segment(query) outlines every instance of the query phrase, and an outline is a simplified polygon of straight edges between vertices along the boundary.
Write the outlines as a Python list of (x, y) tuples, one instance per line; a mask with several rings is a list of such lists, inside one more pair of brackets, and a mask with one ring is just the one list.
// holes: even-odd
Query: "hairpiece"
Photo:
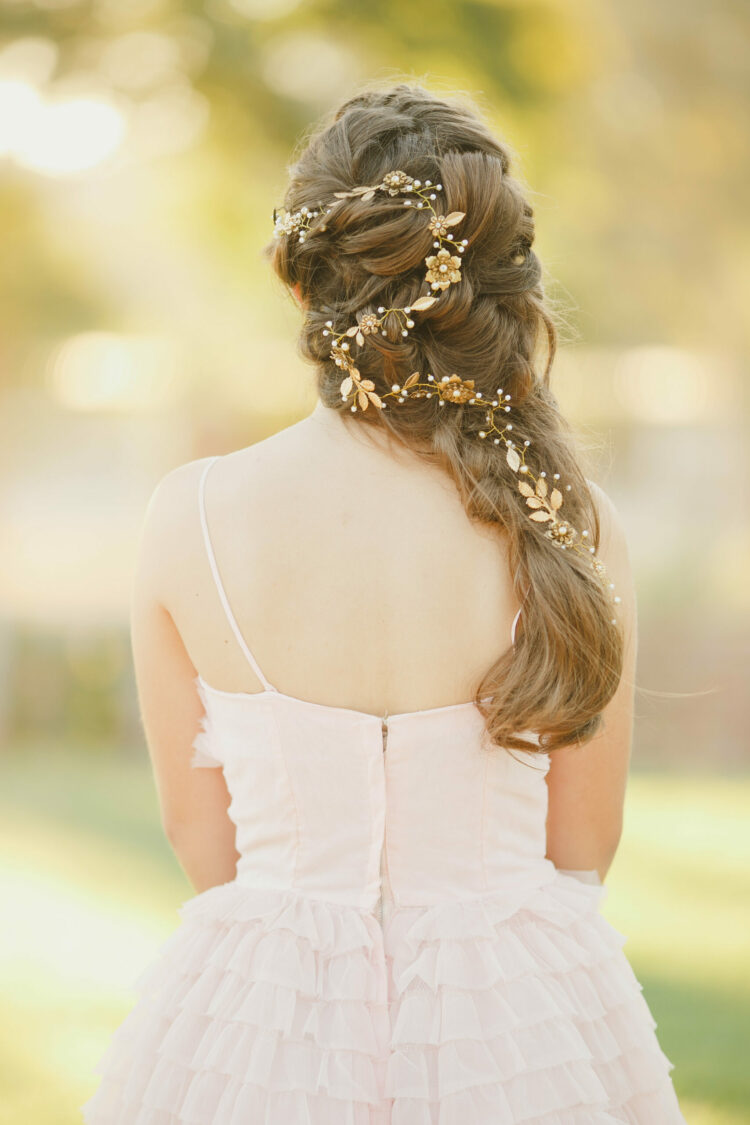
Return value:
[[(513, 422), (503, 422), (503, 416), (511, 411), (511, 395), (498, 388), (495, 395), (485, 399), (472, 380), (464, 380), (456, 373), (435, 380), (433, 374), (416, 372), (380, 396), (373, 381), (362, 377), (351, 354), (350, 340), (364, 348), (367, 336), (379, 332), (387, 336), (386, 321), (395, 316), (403, 338), (415, 324), (411, 314), (428, 310), (451, 285), (461, 282), (462, 256), (470, 240), (456, 241), (449, 232), (465, 218), (465, 211), (438, 214), (432, 204), (443, 185), (415, 179), (400, 170), (387, 173), (380, 183), (335, 193), (332, 205), (315, 209), (305, 207), (279, 218), (274, 210), (275, 235), (296, 234), (302, 243), (312, 221), (322, 213), (327, 215), (345, 199), (358, 198), (366, 203), (380, 190), (392, 197), (405, 194), (404, 206), (413, 206), (415, 210), (428, 209), (433, 213), (427, 227), (435, 237), (433, 244), (436, 253), (425, 257), (425, 279), (433, 292), (419, 297), (408, 306), (387, 308), (379, 305), (376, 313), (363, 313), (355, 324), (338, 333), (333, 331), (333, 320), (327, 320), (322, 335), (331, 338), (330, 357), (344, 373), (340, 386), (341, 396), (353, 412), (366, 411), (371, 403), (378, 411), (386, 408), (386, 398), (401, 404), (410, 399), (436, 398), (439, 408), (449, 404), (483, 410), (484, 424), (477, 437), (505, 447), (505, 459), (510, 469), (518, 475), (517, 487), (524, 499), (530, 520), (543, 527), (543, 534), (561, 549), (585, 556), (614, 604), (620, 604), (621, 598), (611, 593), (615, 584), (607, 580), (606, 567), (596, 555), (587, 529), (580, 532), (559, 514), (564, 501), (564, 491), (571, 491), (571, 485), (560, 486), (560, 473), (552, 473), (552, 488), (545, 470), (535, 476), (526, 462), (526, 452), (532, 441), (525, 439), (520, 443), (505, 435), (513, 429)], [(451, 244), (456, 253), (446, 248), (445, 243)], [(315, 229), (325, 230), (325, 222)], [(518, 265), (516, 253), (512, 259)]]

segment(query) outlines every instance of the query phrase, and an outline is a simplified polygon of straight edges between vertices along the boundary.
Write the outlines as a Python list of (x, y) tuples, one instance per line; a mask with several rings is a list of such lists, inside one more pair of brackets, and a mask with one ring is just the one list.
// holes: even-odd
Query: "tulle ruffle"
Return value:
[(189, 899), (180, 909), (181, 924), (133, 986), (139, 1001), (115, 1033), (96, 1070), (103, 1076), (95, 1095), (81, 1108), (89, 1125), (389, 1125), (684, 1125), (669, 1075), (672, 1064), (657, 1043), (653, 1018), (622, 947), (626, 939), (598, 913), (605, 889), (557, 872), (551, 881), (519, 898), (506, 893), (392, 910), (384, 931), (372, 913), (287, 891), (257, 890), (230, 882)]
[(598, 913), (607, 889), (557, 872), (552, 880), (536, 889), (514, 908), (505, 893), (394, 912), (386, 930), (386, 947), (390, 949), (392, 1044), (387, 1062), (385, 1094), (392, 1102), (391, 1125), (622, 1125), (684, 1125), (671, 1081), (672, 1064), (657, 1042), (654, 1019), (642, 994), (642, 988), (621, 948), (627, 939)]
[(382, 1092), (390, 1029), (382, 931), (372, 914), (284, 891), (260, 891), (229, 882), (191, 898), (180, 909), (182, 923), (162, 947), (157, 957), (132, 985), (139, 1000), (117, 1030), (95, 1071), (103, 1076), (93, 1097), (83, 1107), (84, 1121), (98, 1125), (283, 1125), (387, 1125)]

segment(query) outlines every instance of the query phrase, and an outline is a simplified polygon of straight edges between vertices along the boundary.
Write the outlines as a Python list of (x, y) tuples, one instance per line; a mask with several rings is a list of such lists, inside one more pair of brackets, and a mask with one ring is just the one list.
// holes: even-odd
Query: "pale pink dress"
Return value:
[(544, 856), (549, 756), (487, 747), (480, 711), (471, 703), (382, 716), (305, 701), (285, 694), (269, 683), (241, 634), (223, 588), (208, 532), (203, 490), (209, 461), (200, 481), (199, 510), (210, 565), (233, 633), (265, 690), (254, 694), (224, 692), (195, 679), (205, 712), (192, 754), (192, 765), (224, 769), (240, 857), (235, 879), (187, 899), (178, 910), (182, 921), (132, 987), (138, 999), (95, 1068), (102, 1077), (94, 1095), (81, 1107), (88, 1125), (657, 1125), (685, 1125), (671, 1081), (672, 1064), (658, 1044), (654, 1020), (622, 946), (627, 939), (598, 913), (606, 891), (595, 872), (563, 873)]

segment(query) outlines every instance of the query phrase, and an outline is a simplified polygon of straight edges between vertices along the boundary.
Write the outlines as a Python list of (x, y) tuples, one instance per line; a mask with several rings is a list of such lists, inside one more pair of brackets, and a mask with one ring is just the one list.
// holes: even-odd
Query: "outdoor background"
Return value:
[(126, 617), (133, 558), (145, 505), (159, 477), (181, 462), (247, 445), (302, 417), (313, 405), (312, 375), (294, 350), (299, 311), (260, 260), (295, 145), (311, 122), (367, 81), (414, 78), (438, 92), (472, 95), (518, 154), (520, 170), (534, 192), (539, 248), (571, 324), (556, 370), (556, 388), (628, 529), (639, 597), (639, 654), (636, 735), (623, 841), (609, 877), (605, 914), (629, 939), (625, 950), (642, 981), (689, 1125), (750, 1123), (750, 772), (749, 768), (750, 514), (748, 490), (750, 239), (746, 192), (750, 174), (750, 9), (740, 0), (421, 0), (361, 3), (357, 0), (7, 0), (0, 4), (0, 741), (0, 1122), (71, 1125), (98, 1080), (91, 1069), (134, 1000), (127, 986), (177, 924), (176, 907), (193, 892), (163, 838), (134, 692)]

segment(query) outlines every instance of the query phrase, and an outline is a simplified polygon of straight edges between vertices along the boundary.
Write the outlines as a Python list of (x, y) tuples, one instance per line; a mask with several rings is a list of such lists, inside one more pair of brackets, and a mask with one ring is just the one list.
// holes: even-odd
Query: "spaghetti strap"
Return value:
[(199, 484), (199, 507), (201, 524), (206, 554), (208, 559), (218, 594), (226, 616), (238, 643), (248, 662), (266, 690), (273, 691), (277, 690), (266, 678), (245, 640), (230, 606), (229, 601), (219, 571), (208, 528), (205, 501), (205, 483), (208, 472), (212, 465), (219, 459), (219, 455), (215, 455), (208, 460), (202, 472)]
[(519, 619), (521, 612), (521, 608), (520, 606), (513, 620), (511, 631), (511, 644), (515, 646), (515, 636), (517, 623)]

